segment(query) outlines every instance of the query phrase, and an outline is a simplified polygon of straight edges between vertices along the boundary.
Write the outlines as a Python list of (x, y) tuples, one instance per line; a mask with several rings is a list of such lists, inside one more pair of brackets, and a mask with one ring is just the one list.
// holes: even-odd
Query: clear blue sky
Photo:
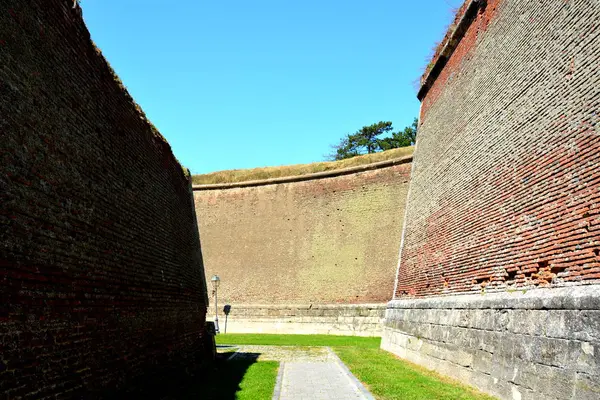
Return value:
[(149, 118), (169, 141), (177, 158), (194, 173), (203, 173), (217, 170), (321, 161), (343, 135), (381, 120), (392, 121), (396, 129), (409, 125), (419, 110), (415, 85), (437, 41), (441, 39), (453, 17), (452, 10), (459, 6), (462, 0), (407, 1), (403, 0), (178, 0), (82, 0), (84, 16), (93, 39)]

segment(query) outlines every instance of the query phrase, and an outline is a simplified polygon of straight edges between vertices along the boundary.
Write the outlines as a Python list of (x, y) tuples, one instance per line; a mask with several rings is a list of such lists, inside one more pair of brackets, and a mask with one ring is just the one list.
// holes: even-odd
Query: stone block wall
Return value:
[(600, 355), (598, 344), (600, 340), (600, 286), (580, 286), (576, 287), (496, 293), (485, 295), (461, 295), (412, 300), (398, 300), (390, 303), (386, 312), (382, 342), (382, 348), (409, 360), (484, 390), (503, 399), (597, 399), (600, 392)]
[(386, 304), (283, 304), (271, 305), (249, 304), (235, 304), (231, 309), (225, 326), (226, 316), (221, 312), (219, 316), (220, 332), (235, 333), (311, 334), (321, 334), (355, 336), (381, 336), (383, 326), (382, 324), (386, 308)]
[[(422, 101), (421, 116), (394, 300), (388, 305), (383, 347), (439, 371), (460, 378), (488, 392), (505, 399), (598, 399), (600, 343), (598, 337), (597, 302), (580, 303), (578, 297), (596, 298), (600, 277), (600, 132), (598, 126), (600, 103), (600, 42), (598, 38), (600, 3), (592, 0), (564, 1), (489, 0), (466, 1), (424, 79), (419, 96)], [(543, 301), (520, 302), (519, 295), (531, 299), (559, 296), (562, 303), (548, 305)], [(481, 307), (480, 299), (489, 299), (493, 302)]]
[(143, 115), (92, 42), (78, 7), (66, 0), (6, 1), (0, 7), (0, 399), (35, 398), (92, 398), (117, 391), (143, 381), (160, 383), (169, 371), (183, 371), (203, 356), (199, 353), (207, 301), (201, 254), (189, 176), (175, 159), (168, 144)]

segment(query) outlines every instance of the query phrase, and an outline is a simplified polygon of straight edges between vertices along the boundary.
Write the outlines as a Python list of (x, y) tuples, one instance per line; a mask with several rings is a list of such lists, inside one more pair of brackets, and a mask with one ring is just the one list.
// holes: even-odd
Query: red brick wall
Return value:
[(409, 198), (407, 219), (396, 296), (423, 296), (449, 293), (520, 289), (530, 287), (593, 283), (600, 282), (600, 137), (598, 126), (600, 103), (600, 50), (599, 32), (600, 3), (592, 1), (533, 2), (525, 0), (487, 1), (487, 7), (480, 9), (456, 49), (424, 98)]
[(143, 116), (92, 43), (78, 9), (71, 9), (72, 0), (7, 1), (0, 8), (0, 399), (22, 397), (77, 397), (84, 393), (124, 387), (138, 378), (193, 362), (206, 312), (204, 275), (189, 180), (162, 137)]

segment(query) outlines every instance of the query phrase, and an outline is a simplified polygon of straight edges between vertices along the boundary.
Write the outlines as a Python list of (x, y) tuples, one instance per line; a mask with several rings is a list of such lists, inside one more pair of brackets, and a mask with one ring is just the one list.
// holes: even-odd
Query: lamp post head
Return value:
[(212, 282), (213, 289), (217, 289), (220, 283), (220, 280), (219, 276), (215, 275), (213, 275), (211, 279), (211, 284)]

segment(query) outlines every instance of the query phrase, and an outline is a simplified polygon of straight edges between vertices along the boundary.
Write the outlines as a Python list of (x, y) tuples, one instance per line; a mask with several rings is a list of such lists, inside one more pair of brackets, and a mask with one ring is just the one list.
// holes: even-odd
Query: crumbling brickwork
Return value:
[(392, 293), (411, 164), (408, 158), (400, 164), (355, 173), (291, 182), (208, 190), (202, 187), (195, 187), (194, 192), (207, 275), (218, 274), (221, 278), (220, 297), (235, 308), (235, 304), (383, 303), (387, 301)]
[(438, 53), (419, 93), (422, 105), (395, 296), (386, 310), (382, 347), (400, 356), (460, 380), (503, 399), (567, 400), (598, 399), (600, 376), (599, 300), (600, 280), (600, 132), (598, 126), (600, 99), (600, 2), (593, 1), (468, 0), (461, 9), (456, 24)]
[(206, 290), (189, 177), (175, 159), (168, 144), (150, 124), (126, 92), (91, 41), (79, 8), (72, 9), (73, 2), (65, 0), (6, 1), (0, 8), (0, 399), (91, 397), (123, 388), (140, 379), (158, 380), (167, 371), (188, 366), (196, 358), (206, 313)]
[(396, 296), (417, 296), (487, 290), (598, 282), (600, 277), (600, 141), (598, 126), (600, 95), (600, 50), (598, 38), (600, 7), (595, 1), (536, 2), (507, 0), (488, 2), (487, 7), (480, 7), (474, 20), (440, 74), (424, 97), (407, 220), (406, 232)]

